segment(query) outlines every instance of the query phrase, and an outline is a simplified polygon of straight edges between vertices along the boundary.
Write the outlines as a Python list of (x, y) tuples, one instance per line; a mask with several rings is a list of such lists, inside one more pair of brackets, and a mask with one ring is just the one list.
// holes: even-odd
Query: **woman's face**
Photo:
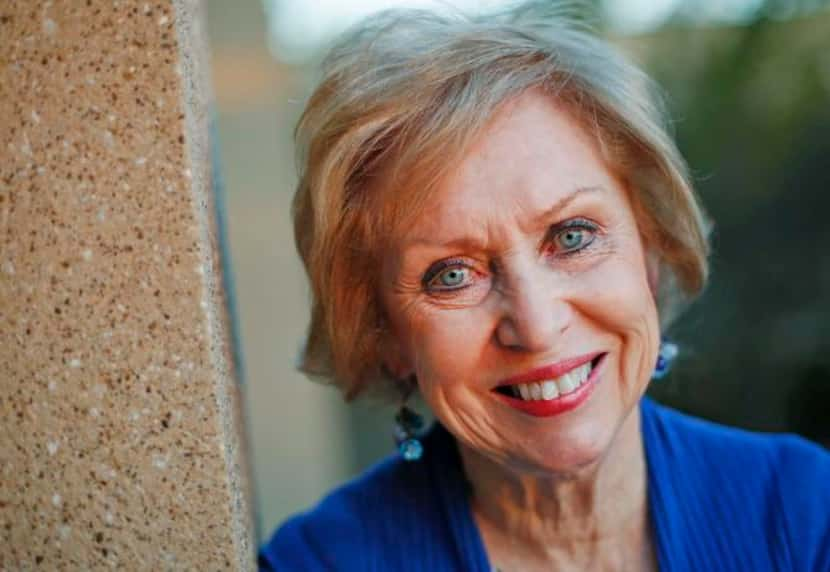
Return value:
[(422, 395), (440, 421), (466, 448), (525, 471), (569, 472), (601, 458), (644, 391), (658, 354), (659, 330), (653, 290), (655, 283), (626, 191), (602, 162), (595, 142), (572, 117), (545, 96), (531, 91), (504, 106), (470, 151), (431, 198), (415, 225), (386, 248), (380, 294), (392, 334), (386, 365), (401, 377), (415, 373)]

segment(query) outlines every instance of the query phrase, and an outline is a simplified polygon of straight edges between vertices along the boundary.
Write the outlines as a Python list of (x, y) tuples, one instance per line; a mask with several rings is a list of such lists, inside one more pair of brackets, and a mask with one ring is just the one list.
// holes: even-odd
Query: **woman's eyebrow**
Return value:
[(545, 226), (563, 210), (577, 198), (587, 193), (606, 192), (606, 188), (598, 185), (594, 186), (579, 187), (573, 191), (557, 200), (554, 204), (543, 212), (537, 219), (535, 223), (536, 227), (541, 227)]
[[(464, 236), (446, 241), (437, 240), (434, 236), (424, 237), (417, 236), (405, 239), (404, 250), (415, 248), (444, 248), (464, 250), (486, 250), (486, 240), (480, 240), (476, 237)], [(535, 228), (547, 227), (555, 216), (563, 210), (577, 198), (587, 193), (606, 192), (605, 186), (591, 186), (579, 187), (559, 199), (536, 218), (533, 224)]]
[(441, 241), (434, 238), (422, 237), (415, 238), (406, 241), (405, 249), (418, 248), (437, 248), (446, 249), (444, 248), (463, 250), (467, 251), (472, 250), (480, 250), (484, 248), (484, 242), (472, 237), (465, 236), (447, 241)]

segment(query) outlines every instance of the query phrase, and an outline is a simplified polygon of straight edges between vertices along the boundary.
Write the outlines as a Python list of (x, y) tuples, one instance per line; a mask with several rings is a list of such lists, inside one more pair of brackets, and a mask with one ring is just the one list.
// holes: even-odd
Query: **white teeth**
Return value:
[(590, 374), (592, 366), (590, 362), (578, 368), (572, 373), (578, 380), (579, 385), (583, 384), (587, 379)]
[(512, 386), (512, 390), (515, 396), (520, 398), (526, 401), (531, 400), (550, 400), (571, 393), (581, 385), (585, 383), (591, 372), (592, 367), (590, 361), (553, 380), (545, 380), (541, 382), (535, 383), (520, 384)]
[(578, 386), (574, 381), (569, 373), (560, 377), (557, 381), (561, 394), (565, 395), (570, 393), (574, 391)]
[(542, 383), (542, 389), (543, 399), (548, 400), (558, 397), (559, 391), (557, 384), (553, 381), (546, 381)]

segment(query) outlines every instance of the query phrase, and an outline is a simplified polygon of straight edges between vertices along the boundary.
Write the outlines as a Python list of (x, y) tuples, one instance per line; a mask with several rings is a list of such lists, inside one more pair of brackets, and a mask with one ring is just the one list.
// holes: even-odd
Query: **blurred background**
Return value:
[[(709, 419), (756, 430), (793, 431), (830, 447), (830, 188), (830, 11), (825, 0), (600, 0), (584, 4), (585, 13), (605, 35), (646, 68), (666, 89), (679, 147), (691, 165), (700, 194), (715, 223), (711, 284), (703, 297), (668, 334), (681, 344), (682, 358), (670, 376), (649, 389), (658, 400)], [(504, 1), (279, 0), (207, 0), (207, 6), (227, 228), (242, 354), (252, 463), (258, 498), (258, 525), (263, 537), (288, 515), (311, 505), (326, 491), (392, 451), (393, 412), (367, 404), (345, 405), (335, 390), (308, 381), (294, 371), (296, 355), (307, 326), (308, 287), (293, 245), (289, 208), (295, 180), (291, 132), (311, 89), (324, 48), (344, 27), (370, 12), (393, 6), (457, 7), (474, 12), (504, 7)]]

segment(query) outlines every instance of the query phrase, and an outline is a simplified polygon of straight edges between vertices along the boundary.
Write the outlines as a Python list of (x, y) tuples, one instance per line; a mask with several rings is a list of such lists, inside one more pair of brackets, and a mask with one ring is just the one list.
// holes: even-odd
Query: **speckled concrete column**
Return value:
[(207, 108), (209, 94), (199, 6), (187, 0), (59, 2), (8, 0), (0, 3), (0, 570), (205, 570), (253, 568), (253, 539), (239, 409), (211, 188)]

